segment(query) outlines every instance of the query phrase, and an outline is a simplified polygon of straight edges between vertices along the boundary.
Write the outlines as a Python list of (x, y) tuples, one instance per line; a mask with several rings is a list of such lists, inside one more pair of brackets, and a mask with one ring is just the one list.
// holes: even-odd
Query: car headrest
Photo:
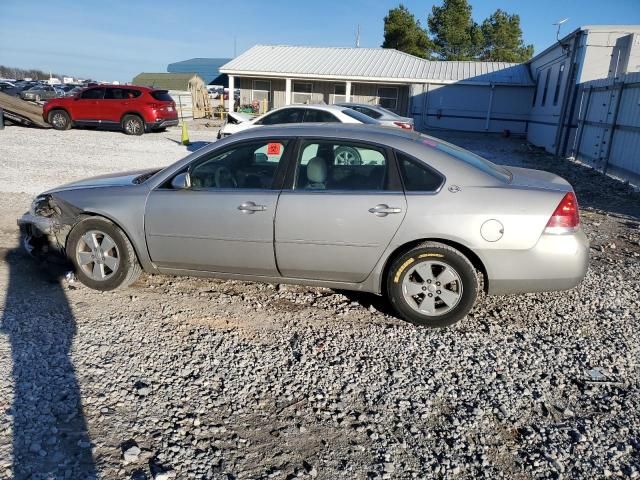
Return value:
[(308, 181), (311, 183), (318, 183), (322, 184), (326, 182), (327, 176), (327, 166), (326, 162), (323, 158), (319, 157), (313, 157), (308, 161), (306, 172)]

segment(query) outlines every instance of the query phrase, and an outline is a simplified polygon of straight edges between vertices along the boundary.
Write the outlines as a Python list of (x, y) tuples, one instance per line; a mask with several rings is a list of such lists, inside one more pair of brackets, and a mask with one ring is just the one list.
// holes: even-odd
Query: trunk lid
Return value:
[(507, 168), (513, 175), (511, 185), (524, 187), (544, 189), (562, 192), (569, 192), (573, 191), (572, 187), (566, 180), (559, 176), (546, 171), (516, 167), (509, 167)]

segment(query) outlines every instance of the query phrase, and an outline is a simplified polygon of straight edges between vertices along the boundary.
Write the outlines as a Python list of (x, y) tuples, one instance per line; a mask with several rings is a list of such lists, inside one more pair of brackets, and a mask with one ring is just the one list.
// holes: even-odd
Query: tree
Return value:
[(522, 38), (522, 31), (520, 25), (520, 20), (518, 15), (510, 15), (499, 8), (488, 18), (483, 21), (481, 28), (484, 40), (484, 47), (481, 56), (481, 60), (494, 61), (515, 62), (520, 63), (529, 60), (533, 54), (533, 45), (525, 45)]
[(481, 29), (473, 20), (471, 14), (472, 9), (466, 0), (444, 0), (442, 6), (432, 6), (432, 12), (428, 17), (429, 30), (432, 35), (435, 46), (435, 52), (439, 60), (471, 60), (476, 59), (482, 50), (483, 42)]
[(433, 45), (426, 32), (415, 18), (404, 5), (400, 4), (397, 8), (393, 8), (389, 10), (388, 14), (384, 19), (384, 41), (381, 47), (388, 48), (393, 48), (403, 52), (423, 58), (429, 58), (433, 49)]

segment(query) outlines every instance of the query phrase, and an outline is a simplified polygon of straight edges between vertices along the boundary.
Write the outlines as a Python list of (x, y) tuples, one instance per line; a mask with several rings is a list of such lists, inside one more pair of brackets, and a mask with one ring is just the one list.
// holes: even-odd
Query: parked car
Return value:
[(74, 86), (74, 87), (66, 91), (64, 95), (66, 97), (73, 97), (77, 95), (78, 93), (84, 89), (84, 87), (78, 86)]
[(19, 93), (20, 98), (24, 100), (38, 101), (48, 99), (56, 98), (59, 94), (57, 90), (53, 86), (47, 85), (35, 85), (30, 88)]
[(0, 81), (0, 91), (3, 91), (16, 88), (15, 87), (15, 84), (12, 83), (7, 81)]
[(382, 124), (388, 126), (397, 127), (410, 130), (414, 129), (414, 122), (413, 118), (403, 117), (385, 108), (378, 105), (363, 104), (359, 103), (343, 102), (345, 103), (338, 103), (338, 105), (350, 108), (377, 120)]
[[(19, 219), (23, 245), (35, 256), (59, 251), (72, 261), (78, 280), (93, 289), (109, 290), (130, 285), (142, 271), (175, 275), (199, 275), (255, 281), (302, 284), (385, 294), (401, 317), (421, 325), (441, 327), (462, 319), (471, 310), (481, 284), (492, 295), (567, 289), (576, 286), (587, 272), (588, 242), (580, 226), (577, 201), (569, 182), (551, 173), (521, 168), (498, 166), (470, 152), (440, 140), (404, 130), (358, 125), (304, 125), (258, 127), (214, 143), (163, 169), (105, 175), (64, 185), (36, 196), (30, 212)], [(345, 162), (344, 152), (349, 152), (360, 161)]]
[(294, 105), (277, 108), (257, 117), (253, 117), (248, 114), (236, 112), (229, 112), (226, 123), (220, 128), (217, 139), (251, 128), (269, 125), (300, 123), (362, 123), (379, 125), (377, 121), (352, 109), (335, 105), (319, 105)]
[(137, 86), (124, 86), (102, 85), (80, 90), (74, 97), (58, 98), (45, 103), (42, 117), (56, 129), (65, 130), (75, 126), (97, 126), (111, 128), (119, 128), (125, 133), (131, 135), (141, 135), (146, 131), (158, 131), (178, 124), (178, 119), (175, 103), (167, 91)]

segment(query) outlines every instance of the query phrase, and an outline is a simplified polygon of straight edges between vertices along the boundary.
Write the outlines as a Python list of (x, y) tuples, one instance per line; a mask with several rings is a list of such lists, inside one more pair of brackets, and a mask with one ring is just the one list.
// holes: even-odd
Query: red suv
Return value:
[(141, 135), (146, 131), (158, 131), (178, 124), (178, 119), (174, 101), (166, 90), (158, 90), (137, 86), (99, 85), (82, 90), (73, 97), (56, 98), (46, 102), (43, 111), (43, 119), (56, 129), (65, 130), (75, 126), (90, 126), (117, 127), (129, 135)]

